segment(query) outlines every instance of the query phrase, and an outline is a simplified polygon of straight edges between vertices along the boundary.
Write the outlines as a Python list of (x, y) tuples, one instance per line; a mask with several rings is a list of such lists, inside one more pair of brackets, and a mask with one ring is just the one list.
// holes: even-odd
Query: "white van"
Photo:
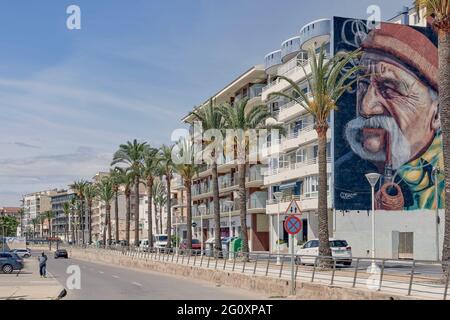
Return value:
[[(157, 248), (166, 248), (168, 245), (168, 235), (166, 234), (155, 234), (153, 237), (154, 247)], [(147, 245), (148, 247), (148, 242)]]

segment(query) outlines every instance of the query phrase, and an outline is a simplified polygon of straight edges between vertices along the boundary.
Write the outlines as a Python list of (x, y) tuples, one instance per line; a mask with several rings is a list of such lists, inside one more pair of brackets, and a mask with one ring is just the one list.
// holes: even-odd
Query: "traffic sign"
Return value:
[(285, 214), (290, 215), (297, 215), (301, 214), (301, 211), (299, 206), (296, 200), (294, 199), (293, 199), (287, 209), (285, 213)]
[(284, 225), (286, 232), (290, 234), (290, 235), (294, 235), (298, 233), (302, 230), (302, 221), (298, 218), (295, 216), (289, 216), (285, 221)]
[(193, 226), (195, 228), (197, 225), (196, 221), (195, 223), (194, 221), (192, 224), (192, 228)]

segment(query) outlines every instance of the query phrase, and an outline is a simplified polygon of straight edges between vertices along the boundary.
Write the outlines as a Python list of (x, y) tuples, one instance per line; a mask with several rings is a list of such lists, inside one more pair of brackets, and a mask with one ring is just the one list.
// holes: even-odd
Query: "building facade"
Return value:
[[(51, 200), (51, 196), (57, 194), (57, 190), (47, 190), (49, 191), (44, 191), (28, 194), (23, 197), (23, 223), (25, 232), (27, 236), (31, 238), (48, 236), (49, 229), (49, 225), (47, 219), (42, 219), (42, 214), (48, 211), (52, 211)], [(38, 219), (39, 221), (33, 220)]]
[[(194, 235), (197, 239), (201, 239), (203, 234), (203, 240), (214, 237), (215, 232), (220, 232), (221, 237), (236, 236), (241, 236), (241, 224), (239, 212), (239, 202), (237, 198), (238, 180), (236, 157), (232, 154), (222, 154), (223, 159), (218, 164), (219, 189), (221, 218), (219, 227), (214, 225), (213, 208), (212, 177), (211, 165), (203, 165), (198, 175), (194, 179), (192, 186), (193, 221), (195, 222)], [(263, 185), (263, 173), (264, 167), (260, 164), (252, 164), (247, 167), (247, 224), (250, 250), (254, 251), (269, 250), (269, 229), (268, 220), (265, 212), (267, 193)], [(248, 99), (246, 111), (262, 104), (261, 97), (262, 88), (266, 85), (266, 75), (263, 65), (257, 65), (248, 70), (207, 101), (197, 108), (197, 110), (206, 107), (212, 99), (216, 105), (227, 103), (232, 107), (243, 99)], [(182, 120), (192, 125), (195, 118), (190, 114)]]
[(70, 210), (69, 215), (66, 215), (63, 209), (64, 203), (68, 203), (71, 204), (72, 200), (76, 198), (76, 194), (72, 191), (68, 190), (62, 190), (51, 196), (51, 202), (52, 210), (54, 217), (52, 221), (52, 236), (57, 237), (65, 241), (69, 241), (71, 234), (71, 228), (70, 217), (74, 210)]

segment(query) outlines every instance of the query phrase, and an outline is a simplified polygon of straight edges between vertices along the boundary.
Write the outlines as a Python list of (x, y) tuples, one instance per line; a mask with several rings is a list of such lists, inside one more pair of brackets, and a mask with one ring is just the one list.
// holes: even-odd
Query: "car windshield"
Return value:
[(192, 242), (192, 244), (198, 244), (201, 242), (199, 240), (195, 239), (193, 239)]
[(344, 240), (332, 240), (334, 241), (330, 241), (330, 247), (347, 247), (348, 245), (348, 243)]
[(168, 237), (166, 236), (157, 236), (156, 239), (158, 241), (167, 241)]

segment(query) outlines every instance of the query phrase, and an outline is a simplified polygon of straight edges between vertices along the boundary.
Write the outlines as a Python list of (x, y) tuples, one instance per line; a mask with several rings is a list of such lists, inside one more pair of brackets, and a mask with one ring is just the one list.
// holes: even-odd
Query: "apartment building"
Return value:
[[(193, 181), (192, 190), (193, 220), (196, 225), (194, 229), (194, 237), (201, 239), (201, 232), (204, 240), (214, 236), (215, 232), (220, 232), (221, 237), (238, 236), (242, 233), (239, 212), (239, 203), (237, 198), (238, 182), (237, 164), (233, 156), (222, 155), (223, 159), (218, 166), (220, 205), (221, 218), (219, 226), (215, 226), (213, 215), (212, 172), (210, 166), (203, 165), (198, 175)], [(268, 220), (265, 212), (267, 193), (263, 185), (263, 166), (259, 164), (253, 164), (248, 166), (247, 175), (247, 222), (250, 250), (254, 251), (269, 250), (269, 229)], [(228, 103), (232, 106), (244, 98), (248, 99), (247, 110), (262, 104), (261, 95), (262, 88), (266, 85), (266, 76), (264, 66), (258, 65), (251, 68), (238, 77), (216, 94), (202, 104), (197, 109), (207, 106), (212, 98), (217, 105)], [(190, 114), (181, 121), (192, 125), (194, 117)]]
[(71, 203), (72, 199), (76, 198), (75, 192), (68, 190), (59, 190), (56, 194), (51, 196), (51, 203), (52, 211), (54, 215), (52, 222), (52, 237), (58, 237), (65, 241), (69, 241), (71, 234), (71, 225), (69, 222), (69, 218), (72, 213), (70, 211), (69, 216), (66, 216), (63, 209), (64, 203)]
[(48, 221), (44, 220), (42, 224), (40, 223), (34, 226), (32, 222), (33, 219), (40, 217), (42, 213), (52, 210), (51, 201), (51, 196), (57, 194), (57, 190), (47, 190), (49, 191), (44, 191), (32, 193), (24, 195), (22, 203), (24, 212), (23, 217), (23, 222), (24, 228), (28, 237), (35, 238), (33, 237), (47, 236), (49, 228)]
[[(297, 36), (285, 40), (281, 45), (281, 49), (271, 52), (265, 56), (265, 69), (268, 79), (268, 84), (262, 89), (262, 101), (267, 104), (269, 110), (275, 119), (285, 127), (286, 135), (281, 137), (270, 137), (267, 143), (267, 155), (269, 167), (263, 181), (268, 191), (268, 198), (266, 212), (270, 219), (270, 228), (271, 232), (270, 247), (274, 252), (278, 238), (287, 242), (288, 236), (283, 226), (287, 215), (284, 214), (292, 200), (296, 200), (302, 211), (303, 231), (297, 235), (297, 240), (302, 242), (317, 235), (318, 229), (317, 208), (318, 184), (318, 155), (317, 134), (314, 128), (314, 118), (299, 104), (280, 97), (270, 98), (270, 94), (274, 92), (283, 92), (292, 96), (293, 89), (287, 81), (281, 80), (278, 76), (285, 76), (296, 82), (307, 96), (310, 91), (306, 77), (310, 71), (308, 52), (318, 52), (323, 44), (329, 58), (330, 54), (331, 19), (320, 19), (312, 22), (301, 28)], [(331, 148), (329, 148), (327, 171), (331, 174)], [(279, 192), (283, 194), (279, 203), (274, 194)], [(332, 216), (331, 197), (328, 202), (330, 210), (330, 220)], [(330, 146), (332, 134), (330, 129), (327, 139)], [(278, 211), (282, 215), (278, 221)]]
[[(171, 182), (171, 201), (173, 232), (178, 238), (181, 241), (187, 238), (187, 228), (189, 227), (187, 224), (187, 202), (186, 191), (184, 186), (182, 176), (175, 174)], [(190, 227), (192, 228), (192, 224)]]

